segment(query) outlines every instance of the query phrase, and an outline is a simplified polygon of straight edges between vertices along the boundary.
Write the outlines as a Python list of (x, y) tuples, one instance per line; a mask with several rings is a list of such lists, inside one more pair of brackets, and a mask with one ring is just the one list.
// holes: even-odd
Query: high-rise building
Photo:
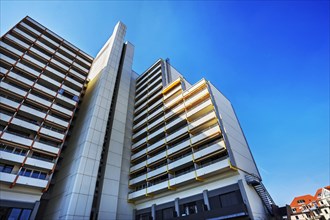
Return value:
[(132, 68), (134, 49), (132, 44), (124, 41), (126, 26), (119, 21), (111, 36), (94, 59), (27, 16), (1, 38), (1, 142), (0, 155), (1, 207), (0, 218), (29, 219), (245, 219), (267, 219), (274, 216), (272, 207), (274, 203), (261, 181), (260, 175), (231, 103), (212, 83), (204, 79), (192, 85), (166, 60), (160, 59), (139, 76)]

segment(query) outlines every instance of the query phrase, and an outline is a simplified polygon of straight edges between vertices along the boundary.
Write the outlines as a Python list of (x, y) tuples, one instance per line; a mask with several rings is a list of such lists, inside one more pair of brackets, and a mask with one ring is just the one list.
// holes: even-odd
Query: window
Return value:
[(23, 168), (22, 168), (19, 173), (19, 175), (24, 176), (40, 179), (46, 179), (47, 175), (48, 174), (40, 171), (34, 170)]
[(294, 216), (297, 218), (295, 219), (299, 219), (299, 217), (298, 216)]
[(17, 208), (13, 208), (9, 211), (10, 213), (8, 217), (8, 219), (13, 220), (29, 220), (32, 210), (30, 209), (23, 209)]
[(296, 208), (293, 208), (292, 211), (295, 212), (296, 212)]
[(298, 200), (297, 203), (300, 204), (305, 203), (305, 200), (301, 199), (303, 200)]
[(185, 204), (184, 206), (184, 210), (186, 215), (189, 215), (197, 213), (197, 207), (196, 202), (192, 202), (192, 203)]
[(324, 211), (327, 215), (328, 213), (328, 212), (325, 208)]
[(0, 164), (0, 172), (9, 173), (11, 173), (14, 166), (10, 165), (2, 164)]
[(231, 192), (229, 193), (228, 193), (220, 195), (220, 200), (222, 207), (226, 207), (239, 204), (239, 202), (236, 192)]
[(163, 218), (161, 219), (165, 220), (169, 219), (173, 219), (174, 216), (175, 218), (174, 214), (174, 210), (171, 206), (171, 208), (167, 208), (162, 210), (162, 214)]

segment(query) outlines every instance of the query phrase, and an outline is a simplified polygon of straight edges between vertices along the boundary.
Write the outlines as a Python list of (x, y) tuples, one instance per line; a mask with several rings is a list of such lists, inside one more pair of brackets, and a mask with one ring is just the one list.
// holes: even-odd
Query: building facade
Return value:
[(292, 212), (291, 216), (291, 220), (302, 220), (319, 219), (323, 219), (327, 220), (330, 219), (330, 186), (326, 186), (317, 190), (314, 196), (310, 195), (306, 195), (300, 196), (294, 198), (290, 205)]
[(274, 203), (263, 184), (255, 162), (231, 103), (212, 83), (204, 79), (192, 85), (166, 60), (160, 59), (140, 75), (132, 70), (134, 46), (125, 40), (126, 26), (120, 22), (115, 26), (112, 35), (94, 59), (30, 18), (26, 17), (1, 38), (1, 142), (0, 155), (1, 207), (1, 218), (30, 219), (215, 219), (274, 219), (273, 207)]

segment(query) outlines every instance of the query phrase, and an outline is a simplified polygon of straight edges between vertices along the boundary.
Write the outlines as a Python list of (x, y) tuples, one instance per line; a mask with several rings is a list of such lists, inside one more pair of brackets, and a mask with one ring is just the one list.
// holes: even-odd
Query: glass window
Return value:
[(25, 169), (25, 171), (23, 175), (29, 177), (31, 176), (32, 170), (28, 169)]
[(39, 179), (46, 179), (47, 174), (42, 172), (41, 172), (39, 176)]
[(14, 208), (11, 210), (9, 217), (8, 215), (8, 220), (18, 220), (21, 210), (22, 209)]
[(25, 171), (25, 168), (21, 168), (20, 173), (19, 171), (19, 175), (23, 175)]
[(222, 207), (226, 207), (234, 205), (239, 204), (239, 200), (238, 200), (236, 192), (231, 192), (229, 193), (225, 193), (227, 194), (220, 195), (220, 199), (222, 206)]
[(24, 209), (21, 214), (20, 219), (21, 220), (29, 220), (30, 215), (32, 211), (33, 210), (28, 209)]
[(5, 165), (2, 171), (3, 172), (7, 173), (11, 173), (13, 168), (13, 166), (9, 165)]
[(34, 178), (38, 178), (40, 174), (40, 171), (33, 171), (32, 176), (30, 177)]
[(195, 202), (191, 202), (193, 203), (189, 203), (184, 205), (185, 213), (187, 215), (189, 215), (197, 213), (197, 206)]

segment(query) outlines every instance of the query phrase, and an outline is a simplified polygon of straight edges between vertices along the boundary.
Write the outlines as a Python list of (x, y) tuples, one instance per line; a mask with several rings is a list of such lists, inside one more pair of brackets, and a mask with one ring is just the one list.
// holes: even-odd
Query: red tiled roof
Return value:
[(319, 188), (316, 192), (314, 196), (315, 199), (317, 199), (318, 194), (321, 193), (323, 188), (327, 188), (325, 189), (330, 190), (330, 185), (322, 188)]
[(305, 201), (304, 204), (308, 204), (316, 200), (315, 199), (313, 196), (312, 196), (308, 194), (308, 195), (299, 196), (294, 198), (290, 205), (292, 207), (290, 208), (297, 207), (298, 207), (302, 205), (302, 203), (298, 203), (299, 200), (303, 200)]

